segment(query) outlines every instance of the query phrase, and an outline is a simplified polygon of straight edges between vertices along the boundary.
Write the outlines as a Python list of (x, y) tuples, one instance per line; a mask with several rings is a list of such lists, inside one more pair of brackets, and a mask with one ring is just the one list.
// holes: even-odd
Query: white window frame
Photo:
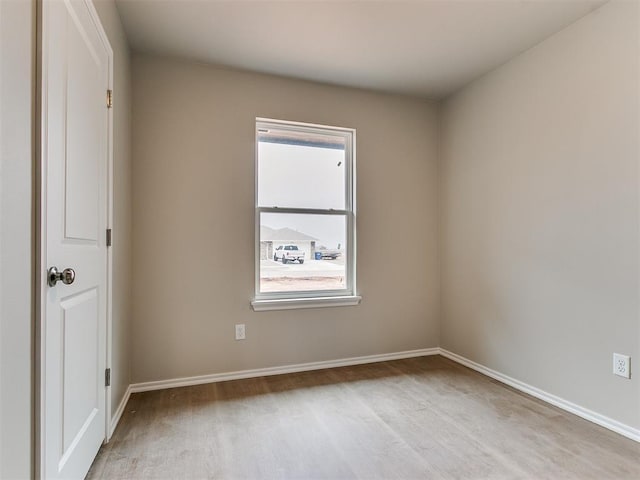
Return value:
[[(337, 127), (257, 117), (255, 128), (255, 235), (255, 285), (254, 290), (255, 296), (251, 304), (255, 311), (357, 305), (361, 299), (356, 290), (356, 197), (355, 162), (356, 129)], [(260, 218), (263, 213), (313, 214), (346, 216), (346, 232), (347, 260), (345, 264), (346, 285), (344, 289), (284, 292), (272, 292), (260, 293)], [(258, 204), (259, 171), (258, 166), (258, 134), (260, 129), (273, 129), (312, 133), (338, 135), (345, 139), (345, 210), (283, 207), (278, 206), (262, 207)]]

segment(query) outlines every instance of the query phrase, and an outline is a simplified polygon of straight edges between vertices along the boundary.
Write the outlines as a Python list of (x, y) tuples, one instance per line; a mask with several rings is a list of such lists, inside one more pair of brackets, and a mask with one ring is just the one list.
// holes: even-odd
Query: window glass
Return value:
[(284, 292), (342, 290), (346, 288), (346, 273), (347, 253), (345, 249), (346, 241), (346, 216), (341, 215), (262, 213), (260, 227), (260, 292)]
[(259, 119), (256, 123), (256, 258), (256, 300), (268, 300), (355, 295), (355, 213), (353, 209), (354, 175), (354, 130)]
[(337, 209), (345, 209), (345, 137), (316, 134), (301, 135), (285, 130), (268, 129), (268, 132), (258, 132), (258, 172), (259, 178), (258, 205), (264, 207), (287, 207)]

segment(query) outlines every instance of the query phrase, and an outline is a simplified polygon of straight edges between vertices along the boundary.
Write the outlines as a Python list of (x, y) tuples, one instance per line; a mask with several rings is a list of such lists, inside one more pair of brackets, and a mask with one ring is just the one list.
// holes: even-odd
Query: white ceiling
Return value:
[(294, 0), (287, 1), (253, 0), (116, 0), (132, 48), (137, 51), (181, 57), (214, 64), (328, 83), (438, 98), (451, 93), (470, 81), (536, 44), (606, 2), (602, 0), (448, 0), (326, 1)]

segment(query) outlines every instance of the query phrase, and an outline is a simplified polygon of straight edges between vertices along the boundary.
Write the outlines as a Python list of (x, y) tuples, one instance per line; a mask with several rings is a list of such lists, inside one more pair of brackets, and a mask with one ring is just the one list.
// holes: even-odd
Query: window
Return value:
[(355, 154), (355, 130), (264, 119), (256, 119), (256, 268), (255, 298), (252, 304), (255, 310), (346, 305), (356, 305), (360, 299), (356, 294), (355, 279)]

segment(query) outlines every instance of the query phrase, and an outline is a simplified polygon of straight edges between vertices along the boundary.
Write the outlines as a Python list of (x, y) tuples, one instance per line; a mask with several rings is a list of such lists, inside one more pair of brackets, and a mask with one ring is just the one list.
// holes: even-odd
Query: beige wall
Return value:
[[(434, 105), (415, 98), (386, 95), (284, 79), (147, 56), (133, 56), (134, 211), (134, 275), (133, 382), (138, 382), (425, 348), (438, 345), (436, 116)], [(254, 292), (254, 124), (256, 116), (357, 128), (358, 288), (363, 297), (361, 306), (253, 313), (249, 304)], [(235, 323), (246, 323), (247, 340), (234, 341)], [(400, 259), (389, 253), (399, 248), (410, 255)]]
[(131, 206), (131, 87), (130, 56), (128, 44), (121, 24), (119, 14), (113, 0), (95, 0), (95, 5), (114, 52), (114, 73), (113, 144), (114, 148), (113, 165), (113, 183), (114, 193), (113, 216), (113, 305), (112, 328), (112, 365), (111, 410), (113, 414), (118, 407), (130, 382), (131, 322), (132, 243)]
[[(639, 277), (639, 87), (639, 15), (637, 2), (611, 2), (459, 92), (444, 105), (442, 149), (442, 346), (491, 368), (636, 428), (640, 427), (640, 366)], [(631, 381), (612, 375), (612, 352), (626, 353), (634, 357), (636, 375)]]
[(27, 0), (2, 0), (0, 4), (0, 263), (2, 270), (0, 277), (0, 479), (28, 478), (32, 475), (33, 407), (33, 373), (32, 248), (32, 211), (33, 141), (35, 34), (35, 2)]

